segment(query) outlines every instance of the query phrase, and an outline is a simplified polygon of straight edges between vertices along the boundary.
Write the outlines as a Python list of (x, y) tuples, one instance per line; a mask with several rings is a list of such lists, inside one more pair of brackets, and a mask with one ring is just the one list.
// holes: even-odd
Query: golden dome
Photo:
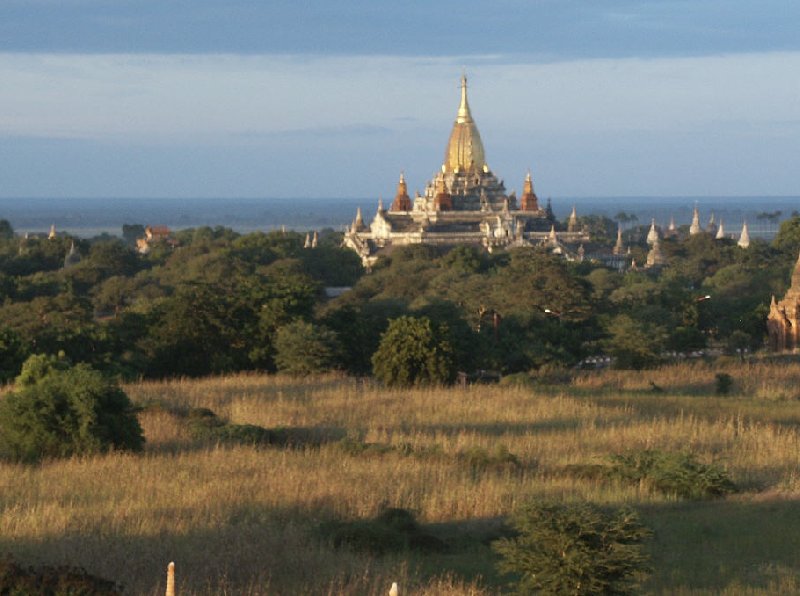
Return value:
[(467, 80), (464, 74), (461, 80), (461, 100), (454, 125), (451, 133), (446, 152), (443, 170), (447, 172), (478, 171), (486, 171), (485, 153), (477, 127), (471, 115), (467, 99)]

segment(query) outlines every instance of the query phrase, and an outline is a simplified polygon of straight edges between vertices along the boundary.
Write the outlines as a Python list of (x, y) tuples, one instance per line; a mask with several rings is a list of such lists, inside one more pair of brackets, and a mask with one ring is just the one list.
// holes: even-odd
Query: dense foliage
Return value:
[(382, 336), (379, 346), (373, 357), (373, 370), (375, 377), (389, 386), (407, 387), (417, 385), (445, 384), (452, 381), (456, 372), (452, 354), (452, 349), (447, 337), (448, 332), (446, 326), (434, 324), (429, 318), (404, 316), (391, 321), (386, 331)]
[[(762, 347), (770, 295), (783, 296), (800, 246), (800, 216), (786, 221), (772, 244), (755, 240), (746, 251), (729, 240), (716, 240), (707, 234), (663, 240), (662, 247), (670, 265), (661, 271), (633, 270), (621, 273), (593, 261), (567, 262), (540, 247), (488, 253), (478, 247), (463, 246), (448, 250), (422, 246), (401, 247), (379, 261), (370, 274), (364, 274), (356, 254), (340, 246), (341, 234), (323, 231), (317, 249), (304, 248), (304, 235), (292, 232), (238, 234), (224, 227), (181, 230), (170, 244), (155, 244), (148, 255), (136, 255), (130, 243), (141, 233), (140, 226), (124, 226), (125, 239), (19, 238), (5, 221), (0, 227), (0, 382), (14, 378), (28, 354), (60, 354), (123, 378), (214, 375), (243, 370), (288, 370), (305, 340), (325, 352), (316, 365), (310, 355), (296, 372), (334, 368), (361, 375), (372, 373), (374, 356), (391, 321), (408, 315), (446, 326), (452, 369), (470, 373), (482, 369), (508, 374), (573, 366), (587, 356), (611, 356), (619, 367), (641, 368), (660, 363), (666, 353), (687, 353), (713, 345), (732, 351)], [(607, 218), (592, 217), (580, 221), (594, 236), (585, 253), (608, 250), (615, 237), (616, 224)], [(643, 227), (631, 227), (624, 235), (639, 263), (646, 253)], [(327, 298), (324, 287), (353, 287), (337, 298)], [(73, 244), (81, 259), (64, 260)]]
[(23, 365), (21, 374), (16, 379), (14, 392), (8, 393), (0, 402), (0, 455), (9, 459), (23, 461), (35, 461), (49, 457), (59, 457), (118, 449), (138, 451), (142, 448), (144, 439), (131, 402), (121, 389), (85, 364), (73, 365), (53, 357), (38, 355), (29, 358)]
[(518, 594), (570, 595), (623, 594), (632, 593), (642, 575), (648, 570), (647, 559), (641, 544), (650, 532), (641, 525), (634, 511), (623, 509), (609, 514), (588, 503), (567, 504), (547, 503), (530, 503), (512, 520), (517, 537), (498, 540), (493, 546), (502, 558), (500, 569), (515, 576), (514, 586)]

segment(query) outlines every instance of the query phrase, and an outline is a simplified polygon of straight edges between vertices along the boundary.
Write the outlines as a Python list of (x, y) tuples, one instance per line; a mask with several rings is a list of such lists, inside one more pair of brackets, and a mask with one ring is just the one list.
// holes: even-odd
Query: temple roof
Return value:
[(462, 74), (461, 85), (461, 99), (456, 118), (449, 140), (445, 154), (444, 167), (444, 172), (460, 172), (469, 170), (482, 171), (486, 169), (486, 164), (484, 148), (476, 125), (471, 114), (467, 98), (467, 81), (466, 76)]

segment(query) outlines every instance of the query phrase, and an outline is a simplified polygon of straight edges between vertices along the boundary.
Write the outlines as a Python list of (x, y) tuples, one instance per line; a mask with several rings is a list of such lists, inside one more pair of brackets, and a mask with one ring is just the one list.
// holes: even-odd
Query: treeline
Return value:
[[(248, 370), (285, 370), (301, 374), (329, 368), (362, 375), (404, 364), (422, 369), (434, 360), (440, 380), (453, 380), (456, 371), (494, 370), (503, 373), (542, 371), (571, 366), (589, 355), (611, 355), (619, 366), (640, 368), (657, 363), (664, 352), (688, 352), (713, 344), (732, 350), (762, 347), (770, 295), (783, 296), (800, 246), (800, 216), (785, 222), (773, 243), (754, 241), (747, 250), (705, 234), (661, 241), (670, 266), (660, 271), (638, 270), (619, 273), (591, 261), (567, 262), (543, 249), (518, 249), (490, 254), (465, 245), (448, 251), (420, 245), (396, 250), (365, 275), (355, 254), (340, 247), (341, 236), (331, 231), (321, 234), (317, 249), (304, 248), (304, 235), (293, 232), (239, 234), (224, 228), (196, 228), (175, 233), (178, 247), (156, 244), (148, 255), (138, 255), (126, 241), (108, 237), (88, 241), (74, 238), (24, 239), (15, 235), (8, 222), (0, 222), (0, 379), (12, 379), (28, 354), (61, 354), (123, 378), (209, 375)], [(588, 223), (599, 232), (587, 255), (611, 243), (614, 223), (594, 216)], [(643, 230), (635, 228), (626, 233), (641, 264), (646, 250)], [(327, 298), (325, 287), (352, 286), (352, 290), (336, 298)], [(81, 258), (64, 262), (72, 244)]]

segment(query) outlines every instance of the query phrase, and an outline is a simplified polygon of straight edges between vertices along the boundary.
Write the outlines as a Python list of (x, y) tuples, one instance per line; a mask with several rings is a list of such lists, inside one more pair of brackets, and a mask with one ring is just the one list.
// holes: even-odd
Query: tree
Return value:
[(442, 325), (436, 326), (426, 317), (404, 316), (391, 321), (386, 331), (381, 337), (380, 345), (372, 358), (374, 376), (389, 386), (407, 387), (416, 385), (443, 384), (452, 382), (456, 373), (452, 347), (447, 338), (447, 327)]
[(800, 249), (800, 216), (794, 216), (791, 218), (781, 223), (778, 233), (773, 240), (772, 246), (781, 251), (789, 255), (793, 258), (796, 258)]
[(17, 376), (28, 352), (19, 335), (9, 328), (0, 329), (0, 384), (5, 383)]
[(0, 239), (5, 240), (11, 240), (14, 236), (14, 231), (12, 226), (8, 220), (4, 219), (0, 219)]
[(610, 337), (603, 342), (605, 348), (615, 360), (615, 367), (623, 369), (640, 369), (656, 364), (663, 346), (664, 334), (663, 328), (643, 320), (636, 320), (627, 315), (619, 315), (613, 318), (607, 328)]
[(298, 376), (329, 371), (334, 368), (337, 360), (338, 345), (336, 334), (327, 328), (301, 320), (297, 320), (280, 327), (277, 331), (275, 338), (275, 362), (279, 371)]
[(51, 356), (33, 355), (25, 362), (15, 384), (15, 391), (6, 395), (0, 403), (0, 454), (14, 461), (37, 461), (43, 458), (102, 452), (112, 449), (139, 451), (143, 448), (144, 438), (132, 405), (126, 394), (116, 385), (85, 364), (71, 365), (66, 361)]
[(631, 593), (638, 583), (638, 579), (647, 571), (647, 556), (642, 551), (641, 543), (651, 533), (639, 523), (636, 513), (625, 508), (609, 514), (588, 503), (565, 504), (551, 503), (529, 503), (513, 520), (512, 525), (518, 533), (517, 537), (496, 541), (492, 547), (503, 557), (499, 566), (502, 572), (518, 575), (515, 585), (518, 594), (571, 595), (622, 594)]

